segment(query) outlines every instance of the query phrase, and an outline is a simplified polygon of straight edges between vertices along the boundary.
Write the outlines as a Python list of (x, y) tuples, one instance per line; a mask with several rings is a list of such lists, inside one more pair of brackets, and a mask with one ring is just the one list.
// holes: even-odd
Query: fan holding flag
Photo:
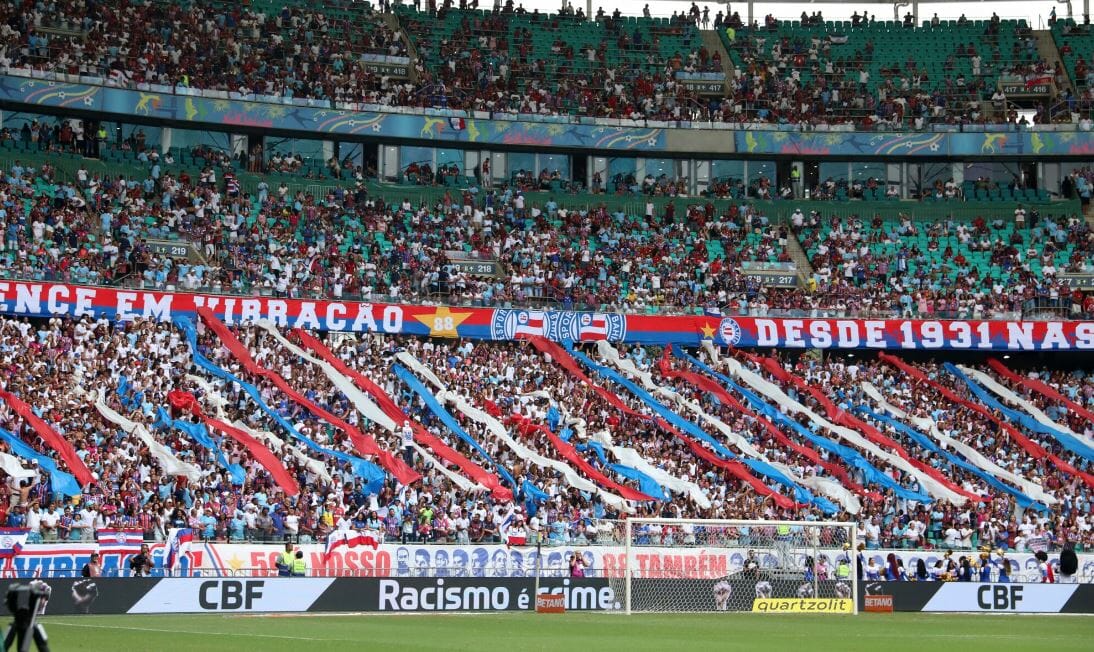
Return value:
[(328, 561), (333, 553), (342, 548), (352, 548), (362, 545), (366, 545), (376, 550), (382, 542), (382, 533), (372, 530), (359, 531), (348, 529), (337, 529), (328, 536), (324, 556), (324, 562)]
[(527, 531), (525, 527), (524, 515), (520, 506), (511, 508), (509, 513), (501, 523), (499, 527), (499, 533), (501, 540), (505, 543), (507, 547), (518, 546), (522, 546), (527, 544)]
[(0, 528), (0, 559), (10, 559), (19, 555), (29, 536), (30, 530), (25, 528)]
[(173, 574), (180, 561), (182, 556), (188, 553), (194, 538), (193, 530), (190, 528), (171, 528), (168, 533), (168, 537), (166, 546), (167, 550), (167, 555), (165, 560), (164, 567), (169, 574)]

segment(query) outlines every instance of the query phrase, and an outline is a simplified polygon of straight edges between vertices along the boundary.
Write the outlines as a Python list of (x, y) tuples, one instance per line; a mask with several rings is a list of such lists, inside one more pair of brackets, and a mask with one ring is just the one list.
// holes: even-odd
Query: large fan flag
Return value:
[(378, 532), (371, 531), (337, 530), (328, 535), (324, 556), (325, 560), (329, 559), (334, 552), (341, 548), (352, 548), (364, 545), (368, 546), (374, 550), (378, 549), (381, 542), (381, 537)]

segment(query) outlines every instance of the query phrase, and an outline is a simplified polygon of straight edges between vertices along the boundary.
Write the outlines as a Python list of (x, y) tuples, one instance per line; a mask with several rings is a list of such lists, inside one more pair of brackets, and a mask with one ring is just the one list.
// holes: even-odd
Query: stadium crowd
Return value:
[[(523, 193), (506, 186), (480, 191), (450, 189), (435, 206), (371, 196), (361, 184), (316, 197), (261, 181), (255, 194), (243, 193), (230, 170), (219, 178), (213, 168), (195, 178), (154, 161), (147, 178), (104, 178), (81, 169), (72, 184), (56, 181), (48, 164), (35, 168), (15, 162), (0, 181), (5, 200), (2, 272), (5, 277), (298, 297), (437, 302), (489, 306), (537, 303), (561, 307), (620, 311), (673, 310), (686, 305), (729, 314), (986, 316), (1045, 306), (1076, 316), (1094, 313), (1092, 302), (1062, 286), (1060, 272), (1089, 270), (1094, 235), (1082, 220), (1031, 213), (1028, 228), (1015, 228), (1009, 218), (928, 224), (907, 220), (870, 220), (840, 208), (828, 217), (795, 211), (788, 226), (773, 223), (758, 205), (741, 200), (719, 212), (711, 201), (679, 199), (660, 210), (648, 201), (643, 215), (597, 208), (569, 209), (552, 197), (543, 206), (527, 202)], [(802, 289), (769, 288), (742, 270), (742, 263), (789, 264), (788, 238), (800, 238), (815, 271)], [(198, 243), (202, 259), (187, 262), (153, 252), (148, 241), (177, 239)], [(502, 263), (502, 277), (475, 277), (450, 264), (449, 252)], [(921, 231), (930, 239), (919, 244), (909, 236)]]
[[(1066, 76), (1041, 60), (1026, 29), (1008, 21), (994, 21), (977, 36), (988, 40), (982, 50), (963, 40), (967, 31), (946, 41), (945, 62), (889, 61), (876, 52), (873, 31), (866, 36), (815, 15), (791, 27), (768, 16), (764, 25), (744, 25), (738, 15), (711, 17), (696, 6), (669, 19), (627, 18), (599, 11), (594, 22), (570, 11), (550, 15), (528, 12), (510, 2), (491, 11), (473, 11), (444, 4), (431, 10), (413, 11), (404, 5), (390, 15), (346, 1), (313, 8), (284, 6), (279, 12), (228, 6), (206, 0), (188, 3), (139, 3), (102, 7), (96, 4), (70, 3), (27, 10), (11, 0), (0, 5), (4, 42), (0, 49), (0, 69), (24, 69), (101, 77), (114, 86), (134, 88), (168, 87), (184, 93), (196, 89), (279, 100), (292, 98), (354, 104), (445, 108), (501, 114), (575, 115), (625, 119), (798, 125), (804, 128), (922, 128), (929, 123), (959, 124), (1026, 121), (1008, 108), (994, 81), (998, 77), (1023, 81)], [(733, 64), (702, 44), (699, 29), (734, 34), (723, 41)], [(888, 27), (919, 38), (929, 48), (937, 27), (903, 27), (893, 22)], [(689, 80), (724, 81), (724, 92), (701, 95)], [(409, 70), (395, 75), (384, 66), (394, 60)], [(799, 24), (808, 30), (826, 24), (828, 35), (797, 31)], [(875, 28), (874, 20), (855, 23), (858, 29)], [(1033, 121), (1048, 122), (1052, 117), (1042, 110)], [(983, 101), (995, 101), (996, 109), (983, 111)]]
[[(0, 344), (5, 364), (4, 389), (28, 403), (47, 425), (65, 438), (94, 475), (78, 496), (61, 495), (47, 471), (33, 464), (31, 478), (4, 483), (0, 518), (7, 526), (31, 528), (32, 541), (92, 540), (96, 529), (114, 526), (142, 529), (149, 540), (162, 540), (168, 527), (189, 526), (204, 539), (243, 541), (318, 540), (335, 528), (377, 529), (393, 540), (468, 542), (502, 540), (499, 528), (512, 506), (507, 499), (456, 477), (466, 471), (407, 450), (398, 430), (388, 431), (364, 417), (321, 369), (255, 326), (232, 329), (256, 362), (281, 377), (304, 397), (283, 394), (267, 374), (255, 375), (211, 329), (199, 329), (198, 352), (246, 382), (254, 383), (267, 406), (327, 453), (287, 437), (285, 429), (234, 384), (218, 382), (197, 365), (184, 333), (174, 325), (149, 321), (1, 319)], [(513, 526), (550, 542), (583, 544), (609, 539), (611, 530), (599, 525), (624, 514), (607, 495), (639, 487), (607, 464), (628, 450), (688, 488), (675, 491), (662, 485), (667, 501), (633, 503), (637, 514), (729, 518), (820, 518), (816, 505), (781, 503), (773, 496), (789, 489), (759, 477), (775, 494), (764, 496), (748, 478), (717, 463), (669, 425), (652, 419), (649, 404), (613, 381), (600, 384), (619, 398), (611, 401), (563, 365), (526, 342), (483, 343), (377, 336), (326, 338), (334, 356), (369, 377), (414, 421), (490, 475), (507, 469), (525, 489), (516, 493), (518, 509), (530, 512)], [(999, 417), (960, 406), (886, 362), (848, 357), (783, 359), (778, 365), (847, 407), (871, 404), (859, 387), (867, 380), (901, 409), (933, 420), (942, 433), (983, 451), (995, 464), (1053, 499), (1047, 511), (1017, 510), (1013, 498), (891, 428), (885, 432), (956, 487), (987, 500), (954, 505), (941, 500), (928, 504), (906, 498), (804, 439), (796, 429), (717, 401), (672, 374), (655, 348), (629, 347), (620, 352), (653, 380), (722, 422), (754, 452), (713, 426), (705, 429), (739, 453), (778, 463), (791, 477), (831, 479), (861, 497), (859, 519), (866, 547), (1053, 549), (1069, 544), (1086, 551), (1094, 544), (1089, 519), (1091, 488), (1048, 460), (1032, 458), (994, 422)], [(164, 418), (165, 410), (180, 421), (197, 422), (171, 398), (180, 391), (194, 394), (206, 413), (254, 433), (276, 433), (262, 439), (297, 481), (302, 493), (291, 498), (245, 447), (217, 436), (224, 458)], [(390, 478), (373, 494), (344, 460), (358, 452), (346, 432), (319, 415), (318, 407), (344, 420), (423, 475), (409, 488)], [(392, 368), (407, 352), (438, 377), (446, 388), (429, 387), (481, 449), (458, 437)], [(598, 492), (579, 491), (554, 467), (540, 466), (536, 459), (568, 460), (549, 431), (520, 427), (527, 420), (567, 439), (587, 465), (579, 474), (597, 484)], [(0, 425), (65, 469), (66, 464), (41, 438), (38, 430), (7, 401), (0, 409)], [(1094, 384), (1089, 376), (1041, 370), (1035, 374), (1083, 406), (1094, 407)], [(201, 469), (197, 477), (172, 476), (136, 430), (143, 426), (180, 461)], [(495, 416), (508, 434), (539, 456), (521, 456), (483, 422), (458, 411), (459, 398)], [(1009, 384), (1089, 441), (1094, 425), (1051, 401)], [(811, 409), (824, 411), (817, 399), (755, 361), (744, 364)], [(921, 489), (914, 477), (860, 446), (863, 457), (907, 490)], [(1081, 470), (1090, 465), (1016, 422), (1013, 426)], [(93, 406), (96, 397), (134, 423), (124, 428)], [(945, 387), (961, 390), (937, 365), (916, 365)], [(233, 480), (233, 464), (242, 464), (244, 481)], [(694, 408), (680, 401), (680, 414), (689, 418)], [(707, 360), (718, 369), (733, 373), (727, 363)], [(744, 403), (745, 394), (726, 389)]]
[(970, 223), (950, 219), (920, 224), (906, 217), (896, 220), (854, 215), (823, 217), (814, 211), (808, 217), (799, 210), (792, 215), (792, 224), (810, 257), (814, 272), (811, 282), (822, 296), (845, 296), (866, 311), (891, 310), (904, 315), (981, 316), (1033, 307), (1048, 307), (1070, 315), (1090, 314), (1094, 307), (1088, 295), (1068, 287), (1061, 273), (1089, 273), (1094, 254), (1094, 233), (1083, 218), (1042, 216), (1035, 207), (1028, 212), (1019, 205), (1014, 219), (976, 217)]

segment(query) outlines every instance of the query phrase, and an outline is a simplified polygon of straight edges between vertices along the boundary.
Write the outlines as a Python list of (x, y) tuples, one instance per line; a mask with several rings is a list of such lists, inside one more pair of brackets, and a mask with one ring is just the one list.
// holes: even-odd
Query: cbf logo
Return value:
[(719, 324), (718, 333), (723, 343), (728, 346), (735, 346), (740, 342), (742, 335), (742, 330), (737, 321), (731, 318), (723, 318)]

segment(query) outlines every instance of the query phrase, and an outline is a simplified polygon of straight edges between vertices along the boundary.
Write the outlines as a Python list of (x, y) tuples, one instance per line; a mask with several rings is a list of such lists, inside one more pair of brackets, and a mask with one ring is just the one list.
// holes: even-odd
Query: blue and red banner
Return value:
[(198, 308), (205, 307), (229, 325), (267, 318), (280, 327), (510, 341), (524, 335), (540, 335), (554, 341), (606, 341), (664, 345), (697, 345), (703, 340), (730, 347), (820, 348), (903, 350), (977, 350), (981, 351), (1094, 350), (1094, 321), (1012, 321), (921, 319), (864, 319), (630, 315), (606, 313), (483, 308), (251, 297), (131, 290), (54, 283), (0, 281), (0, 314), (43, 317), (84, 315), (124, 320), (140, 317), (168, 320), (181, 316), (194, 317)]

